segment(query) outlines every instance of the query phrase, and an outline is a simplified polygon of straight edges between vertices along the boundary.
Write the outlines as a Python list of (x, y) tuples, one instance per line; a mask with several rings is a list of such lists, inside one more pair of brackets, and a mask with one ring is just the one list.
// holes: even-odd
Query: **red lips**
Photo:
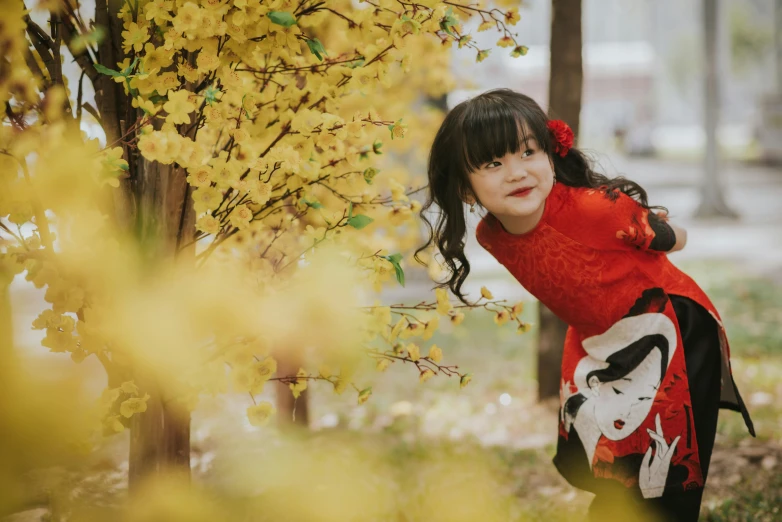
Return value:
[(624, 427), (625, 423), (623, 420), (620, 420), (618, 419), (614, 421), (614, 426), (617, 430), (621, 430)]
[(521, 195), (525, 195), (529, 193), (532, 189), (534, 187), (527, 187), (523, 188), (520, 188), (513, 191), (508, 195), (510, 196)]

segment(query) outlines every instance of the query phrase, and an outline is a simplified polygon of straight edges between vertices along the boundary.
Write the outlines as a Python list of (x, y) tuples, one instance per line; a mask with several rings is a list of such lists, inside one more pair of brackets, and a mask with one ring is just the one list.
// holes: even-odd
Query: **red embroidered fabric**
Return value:
[[(600, 189), (574, 188), (558, 182), (547, 199), (542, 219), (532, 231), (519, 235), (509, 233), (493, 215), (489, 214), (477, 226), (476, 239), (531, 293), (569, 325), (563, 353), (561, 408), (557, 465), (571, 483), (590, 490), (583, 477), (568, 476), (567, 466), (582, 467), (593, 477), (618, 481), (628, 487), (638, 487), (645, 497), (659, 496), (670, 487), (679, 490), (701, 487), (703, 482), (700, 470), (681, 337), (669, 295), (686, 296), (710, 311), (720, 324), (724, 367), (722, 400), (726, 406), (742, 411), (751, 433), (753, 429), (730, 373), (728, 344), (717, 311), (703, 290), (688, 276), (673, 265), (664, 253), (649, 250), (655, 234), (648, 222), (648, 211), (627, 195), (618, 191), (610, 195)], [(568, 447), (574, 440), (579, 446), (578, 450)], [(644, 382), (654, 388), (643, 392)], [(687, 445), (676, 439), (687, 437)]]

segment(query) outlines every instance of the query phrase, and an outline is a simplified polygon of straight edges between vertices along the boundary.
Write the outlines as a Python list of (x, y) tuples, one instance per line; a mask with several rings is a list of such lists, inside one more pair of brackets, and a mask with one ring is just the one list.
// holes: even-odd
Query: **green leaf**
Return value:
[(452, 36), (455, 37), (454, 33), (451, 32), (451, 27), (452, 27), (458, 24), (458, 20), (453, 16), (453, 11), (452, 7), (449, 7), (444, 18), (440, 22), (440, 27), (443, 31)]
[(168, 101), (168, 97), (167, 96), (163, 96), (156, 94), (153, 95), (148, 98), (151, 102), (156, 104), (160, 103), (164, 101)]
[(365, 215), (357, 215), (349, 217), (348, 222), (347, 220), (348, 225), (360, 230), (370, 224), (375, 220)]
[(139, 59), (138, 57), (135, 57), (132, 63), (126, 68), (121, 72), (121, 75), (126, 77), (132, 73), (138, 63)]
[(352, 69), (354, 69), (358, 67), (363, 66), (365, 62), (365, 60), (362, 56), (361, 58), (359, 58), (354, 61), (346, 63), (344, 65)]
[(116, 77), (124, 76), (123, 74), (117, 71), (108, 68), (98, 63), (94, 64), (94, 66), (97, 71), (102, 74), (111, 76)]
[(308, 206), (312, 208), (318, 209), (323, 207), (324, 206), (320, 203), (316, 201), (317, 202), (312, 202), (302, 197), (302, 201)]
[(363, 173), (363, 176), (367, 184), (371, 185), (374, 177), (379, 173), (379, 170), (372, 167), (368, 167), (370, 168), (365, 169)]
[(273, 11), (266, 14), (274, 24), (280, 25), (286, 28), (290, 27), (298, 22), (292, 14), (282, 11)]
[(396, 275), (397, 280), (401, 286), (405, 287), (405, 277), (404, 272), (400, 264), (403, 256), (399, 253), (388, 256), (380, 256), (389, 261), (394, 267)]
[(383, 144), (382, 142), (378, 140), (373, 143), (373, 152), (377, 155), (381, 155), (383, 151), (379, 150), (382, 148)]
[(322, 61), (324, 55), (328, 55), (324, 47), (320, 41), (316, 38), (314, 39), (307, 39), (306, 42), (312, 54), (316, 56), (319, 61)]
[(349, 202), (349, 205), (348, 212), (349, 210), (348, 219), (349, 220), (352, 218), (353, 206), (352, 202)]
[(210, 85), (204, 92), (205, 99), (206, 103), (211, 105), (217, 101), (217, 96), (221, 91), (217, 88), (212, 85)]
[(86, 49), (88, 45), (99, 45), (105, 38), (107, 33), (102, 26), (95, 26), (91, 32), (83, 35), (79, 35), (74, 38), (71, 43), (72, 49), (76, 52), (82, 51)]

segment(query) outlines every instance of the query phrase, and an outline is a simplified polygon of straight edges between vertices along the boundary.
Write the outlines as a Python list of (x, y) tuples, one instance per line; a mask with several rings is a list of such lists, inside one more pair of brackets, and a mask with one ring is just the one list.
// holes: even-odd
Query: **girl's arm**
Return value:
[(687, 233), (685, 229), (669, 222), (667, 213), (664, 211), (659, 211), (655, 213), (659, 220), (654, 219), (650, 219), (650, 224), (660, 238), (667, 236), (669, 239), (665, 242), (664, 251), (670, 253), (682, 250), (685, 246), (687, 241)]
[(687, 240), (687, 231), (683, 228), (669, 223), (669, 225), (673, 230), (675, 232), (676, 240), (674, 247), (669, 251), (669, 253), (681, 250), (685, 247)]

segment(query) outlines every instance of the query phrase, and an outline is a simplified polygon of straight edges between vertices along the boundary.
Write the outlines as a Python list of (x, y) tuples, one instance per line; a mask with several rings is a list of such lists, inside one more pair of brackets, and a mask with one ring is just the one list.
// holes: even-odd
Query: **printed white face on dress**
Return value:
[(589, 385), (594, 395), (596, 422), (603, 435), (610, 440), (622, 440), (638, 429), (649, 414), (661, 380), (661, 351), (655, 347), (638, 366), (622, 378), (613, 381), (601, 382), (593, 375), (589, 380)]

